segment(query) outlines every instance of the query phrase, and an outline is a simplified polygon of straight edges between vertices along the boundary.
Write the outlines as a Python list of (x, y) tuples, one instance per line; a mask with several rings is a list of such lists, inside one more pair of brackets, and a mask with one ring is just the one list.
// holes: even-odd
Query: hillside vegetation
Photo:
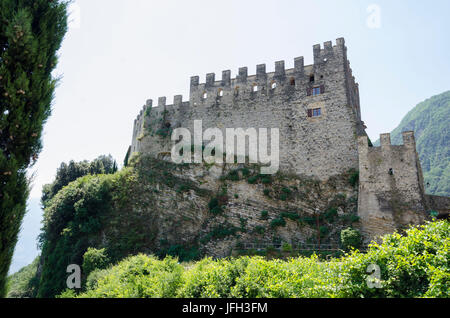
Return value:
[[(298, 297), (450, 297), (450, 225), (446, 220), (408, 229), (403, 237), (397, 233), (384, 236), (383, 243), (379, 244), (373, 243), (367, 253), (353, 252), (341, 258), (320, 262), (316, 255), (308, 258), (302, 257), (286, 260), (266, 260), (261, 257), (245, 257), (230, 259), (213, 260), (209, 258), (188, 265), (178, 263), (177, 259), (170, 257), (160, 260), (153, 256), (139, 255), (127, 258), (116, 265), (106, 269), (93, 271), (87, 279), (87, 287), (79, 296), (69, 289), (59, 297), (243, 297), (275, 297), (279, 298)], [(372, 272), (375, 264), (381, 269), (379, 279)]]
[(401, 133), (404, 131), (414, 131), (421, 164), (427, 193), (437, 195), (446, 196), (450, 196), (450, 96), (450, 90), (441, 94), (432, 97), (420, 103), (405, 116), (397, 128), (391, 132), (391, 140), (393, 144), (402, 144), (402, 138)]

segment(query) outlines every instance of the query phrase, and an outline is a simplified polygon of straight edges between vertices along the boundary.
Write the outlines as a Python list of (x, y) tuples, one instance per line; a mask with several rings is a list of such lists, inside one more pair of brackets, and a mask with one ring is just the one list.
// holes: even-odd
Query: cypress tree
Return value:
[(67, 2), (54, 0), (0, 0), (0, 297), (4, 297), (6, 292), (6, 279), (23, 217), (25, 215), (28, 190), (27, 168), (35, 162), (42, 147), (41, 138), (43, 125), (51, 113), (51, 103), (57, 80), (50, 75), (57, 63), (57, 53), (67, 29)]

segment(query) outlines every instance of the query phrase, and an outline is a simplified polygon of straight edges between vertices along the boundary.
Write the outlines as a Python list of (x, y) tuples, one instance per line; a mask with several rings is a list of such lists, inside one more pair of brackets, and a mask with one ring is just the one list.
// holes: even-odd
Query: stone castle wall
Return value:
[(422, 223), (427, 217), (427, 205), (424, 192), (422, 172), (419, 159), (416, 150), (416, 146), (413, 132), (403, 132), (403, 145), (391, 145), (390, 134), (384, 134), (380, 135), (381, 147), (369, 147), (367, 137), (362, 136), (358, 138), (359, 146), (359, 190), (358, 211), (361, 221), (362, 231), (367, 238), (372, 238), (401, 229), (409, 225)]
[[(229, 71), (223, 71), (221, 80), (216, 80), (213, 73), (207, 74), (205, 83), (200, 83), (198, 75), (191, 78), (189, 102), (183, 102), (181, 95), (175, 96), (173, 105), (166, 105), (166, 97), (159, 98), (157, 107), (152, 107), (153, 102), (149, 100), (135, 121), (131, 151), (154, 154), (166, 153), (170, 151), (173, 144), (170, 140), (170, 136), (164, 138), (156, 134), (157, 130), (166, 127), (174, 128), (183, 127), (193, 130), (193, 121), (202, 119), (203, 129), (214, 127), (222, 129), (225, 138), (225, 128), (279, 128), (280, 136), (280, 169), (300, 175), (312, 176), (325, 180), (332, 176), (358, 167), (357, 135), (365, 135), (360, 111), (358, 86), (352, 75), (344, 39), (339, 38), (334, 46), (329, 42), (324, 43), (324, 47), (317, 45), (313, 46), (314, 65), (304, 65), (303, 57), (295, 58), (294, 69), (285, 69), (283, 60), (275, 63), (275, 72), (267, 73), (265, 64), (257, 65), (256, 75), (249, 75), (246, 67), (240, 68), (237, 77), (232, 79)], [(322, 116), (313, 118), (308, 117), (308, 109), (321, 108)], [(312, 96), (311, 91), (313, 87), (320, 87), (323, 94)]]

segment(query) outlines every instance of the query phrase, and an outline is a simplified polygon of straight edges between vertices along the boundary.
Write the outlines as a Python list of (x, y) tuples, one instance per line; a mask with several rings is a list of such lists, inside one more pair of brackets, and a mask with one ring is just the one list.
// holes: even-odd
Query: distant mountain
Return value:
[(40, 233), (41, 223), (43, 212), (40, 205), (40, 198), (30, 198), (27, 203), (27, 212), (24, 218), (19, 236), (19, 239), (14, 252), (12, 263), (10, 267), (9, 273), (12, 274), (18, 271), (23, 267), (30, 264), (36, 257), (39, 253), (37, 246), (37, 238)]
[[(437, 195), (450, 196), (450, 90), (441, 94), (432, 97), (420, 103), (405, 116), (398, 127), (391, 132), (391, 140), (393, 144), (402, 144), (402, 139), (401, 132), (411, 130), (415, 132), (417, 147), (424, 176), (425, 185), (427, 193)], [(374, 144), (379, 145), (379, 140)]]

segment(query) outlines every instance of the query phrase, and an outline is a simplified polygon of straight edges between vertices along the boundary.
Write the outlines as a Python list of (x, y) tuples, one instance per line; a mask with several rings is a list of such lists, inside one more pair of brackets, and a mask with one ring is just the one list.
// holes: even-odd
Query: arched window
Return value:
[(219, 88), (218, 91), (218, 97), (223, 97), (223, 89)]
[(257, 92), (258, 90), (258, 85), (257, 84), (253, 84), (252, 87), (252, 92)]
[(270, 86), (272, 90), (276, 88), (277, 87), (277, 83), (274, 81), (272, 81)]
[(290, 84), (291, 86), (295, 86), (295, 79), (296, 78), (292, 77), (290, 79)]
[(202, 99), (207, 99), (207, 92), (203, 92), (202, 97)]

